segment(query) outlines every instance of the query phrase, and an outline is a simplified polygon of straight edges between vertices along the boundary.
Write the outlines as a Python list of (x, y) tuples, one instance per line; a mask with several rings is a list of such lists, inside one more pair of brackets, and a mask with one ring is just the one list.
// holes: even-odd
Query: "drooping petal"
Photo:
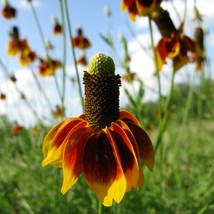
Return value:
[(65, 140), (66, 145), (65, 146), (63, 154), (63, 184), (61, 190), (62, 194), (65, 194), (68, 190), (70, 188), (74, 185), (82, 171), (82, 159), (83, 149), (87, 140), (89, 137), (94, 131), (92, 127), (89, 127), (87, 122), (86, 121), (82, 121), (73, 128), (69, 133)]
[(128, 9), (134, 2), (136, 0), (122, 0), (121, 5), (122, 11), (124, 11)]
[[(120, 157), (121, 162), (124, 174), (125, 174), (127, 184), (127, 188), (126, 191), (130, 191), (133, 188), (137, 187), (139, 179), (139, 161), (136, 154), (131, 142), (130, 141), (124, 130), (117, 124), (116, 123), (112, 123), (109, 129), (112, 135), (115, 140)], [(133, 144), (135, 143), (134, 141)]]
[(126, 190), (126, 180), (122, 168), (119, 155), (116, 146), (116, 144), (113, 138), (107, 128), (95, 134), (90, 137), (87, 142), (84, 149), (83, 160), (83, 172), (86, 180), (91, 189), (96, 193), (99, 199), (103, 204), (105, 206), (111, 206), (113, 198), (118, 204), (122, 199)]
[(49, 164), (50, 164), (57, 167), (61, 167), (62, 165), (62, 154), (64, 147), (64, 145), (62, 145), (65, 139), (72, 128), (83, 120), (79, 118), (68, 118), (61, 122), (51, 129), (47, 135), (46, 136), (43, 143), (43, 154), (45, 158), (44, 159), (42, 162), (42, 165), (43, 167)]
[(126, 123), (121, 120), (117, 120), (116, 122), (118, 126), (119, 125), (122, 129), (123, 130), (124, 130), (132, 145), (138, 162), (139, 166), (139, 174), (138, 187), (141, 187), (143, 185), (144, 179), (143, 173), (142, 169), (140, 165), (140, 158), (139, 149), (136, 141), (131, 131)]
[(121, 110), (120, 112), (119, 119), (125, 122), (131, 122), (139, 126), (140, 126), (140, 124), (136, 117), (132, 114), (129, 112), (125, 110)]
[(140, 156), (143, 160), (147, 166), (151, 171), (153, 170), (154, 162), (155, 159), (153, 146), (151, 141), (149, 137), (144, 130), (140, 127), (132, 123), (127, 123), (127, 124), (132, 132), (138, 145), (139, 150), (140, 154)]

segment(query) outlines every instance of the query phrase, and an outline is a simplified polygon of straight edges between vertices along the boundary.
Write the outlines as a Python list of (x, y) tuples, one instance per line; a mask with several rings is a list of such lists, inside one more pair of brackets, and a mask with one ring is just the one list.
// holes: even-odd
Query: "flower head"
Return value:
[(16, 13), (17, 13), (16, 9), (14, 8), (6, 1), (6, 2), (2, 10), (2, 15), (5, 19), (9, 19), (14, 18), (16, 17)]
[(59, 60), (55, 59), (44, 59), (40, 58), (39, 70), (39, 74), (42, 76), (52, 76), (61, 66), (61, 62)]
[(166, 63), (166, 59), (169, 58), (173, 60), (175, 70), (178, 70), (191, 60), (190, 59), (188, 55), (188, 52), (194, 52), (195, 50), (195, 45), (194, 41), (187, 36), (183, 34), (183, 22), (177, 30), (173, 23), (170, 17), (168, 12), (160, 7), (158, 9), (153, 12), (151, 16), (153, 20), (156, 24), (162, 36), (162, 37), (158, 43), (156, 49), (157, 56), (158, 62), (158, 66), (159, 70), (161, 70), (164, 63), (165, 64)]
[(75, 118), (68, 118), (64, 120), (51, 129), (44, 140), (43, 147), (44, 160), (42, 162), (42, 167), (49, 164), (63, 169), (63, 182), (61, 191), (64, 195), (76, 182), (81, 173), (83, 174), (89, 187), (94, 191), (104, 206), (111, 206), (113, 200), (119, 203), (124, 196), (125, 192), (130, 191), (132, 188), (141, 187), (143, 183), (143, 174), (141, 166), (141, 158), (151, 171), (154, 164), (154, 153), (152, 144), (149, 137), (141, 127), (139, 122), (130, 112), (123, 110), (119, 110), (119, 96), (120, 76), (115, 74), (114, 62), (110, 57), (103, 54), (97, 54), (90, 60), (89, 67), (89, 72), (85, 71), (83, 79), (85, 87), (85, 113)]
[(53, 17), (53, 21), (54, 25), (52, 31), (54, 35), (58, 35), (62, 33), (63, 31), (62, 25), (60, 24), (56, 17)]
[(91, 43), (89, 39), (83, 35), (82, 27), (81, 29), (80, 26), (77, 30), (77, 36), (72, 38), (72, 43), (75, 48), (83, 49), (87, 49), (87, 48), (91, 47)]
[(124, 11), (128, 10), (129, 15), (131, 20), (134, 21), (135, 21), (137, 15), (140, 16), (146, 16), (150, 14), (159, 4), (160, 6), (160, 4), (162, 0), (122, 0), (121, 5), (122, 10)]

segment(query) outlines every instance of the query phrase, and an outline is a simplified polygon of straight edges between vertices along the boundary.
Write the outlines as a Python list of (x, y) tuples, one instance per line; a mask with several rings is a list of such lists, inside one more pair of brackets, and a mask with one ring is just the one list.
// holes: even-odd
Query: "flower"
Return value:
[(13, 134), (17, 135), (21, 133), (24, 129), (24, 127), (17, 122), (15, 121), (12, 126), (12, 130)]
[(52, 31), (54, 35), (58, 35), (62, 33), (63, 31), (62, 25), (60, 24), (56, 17), (53, 17), (53, 21), (54, 25)]
[(158, 9), (153, 12), (151, 16), (153, 20), (156, 24), (162, 36), (162, 37), (158, 43), (156, 49), (157, 58), (158, 64), (158, 69), (162, 71), (162, 67), (166, 62), (166, 58), (169, 58), (173, 60), (174, 66), (175, 71), (179, 70), (183, 66), (190, 61), (190, 59), (188, 55), (188, 52), (194, 52), (195, 50), (195, 45), (194, 41), (187, 36), (183, 34), (183, 23), (181, 23), (180, 28), (176, 29), (170, 17), (168, 12), (160, 7)]
[(0, 100), (5, 100), (6, 98), (6, 97), (5, 93), (0, 92)]
[(160, 6), (160, 4), (162, 0), (122, 0), (121, 5), (122, 11), (124, 11), (128, 10), (129, 16), (132, 21), (135, 21), (137, 15), (142, 16), (146, 16), (150, 14), (159, 4)]
[(88, 62), (86, 57), (87, 56), (83, 55), (75, 62), (78, 64), (83, 66), (87, 66)]
[(141, 187), (143, 183), (143, 174), (141, 165), (141, 158), (151, 171), (154, 165), (154, 150), (150, 138), (141, 127), (139, 122), (130, 112), (123, 110), (119, 110), (119, 96), (120, 76), (114, 74), (114, 62), (110, 57), (103, 54), (97, 54), (90, 60), (88, 72), (85, 70), (83, 79), (85, 87), (85, 113), (76, 118), (67, 118), (52, 128), (46, 136), (43, 143), (43, 148), (44, 160), (41, 162), (43, 167), (49, 164), (63, 169), (63, 182), (61, 191), (64, 195), (76, 182), (81, 174), (83, 174), (89, 187), (94, 191), (104, 206), (111, 206), (113, 200), (120, 203), (125, 193), (129, 191), (133, 188)]
[(49, 60), (47, 59), (48, 60), (40, 58), (39, 70), (39, 74), (43, 76), (52, 76), (61, 66), (61, 62), (59, 60), (55, 59), (50, 59), (49, 57)]
[(206, 60), (204, 44), (204, 31), (201, 27), (197, 27), (195, 30), (195, 36), (194, 38), (196, 50), (195, 51), (191, 56), (192, 61), (196, 63), (196, 69), (200, 71), (200, 69), (201, 71)]
[(31, 63), (34, 62), (37, 57), (36, 53), (33, 51), (29, 49), (28, 49), (24, 51), (23, 51), (20, 56), (19, 58), (20, 62), (20, 63), (22, 66), (26, 66)]
[(14, 8), (6, 1), (6, 2), (2, 10), (2, 15), (5, 19), (9, 19), (14, 18), (16, 17), (16, 13), (17, 13), (16, 9)]
[(77, 30), (77, 36), (72, 38), (72, 43), (75, 48), (83, 49), (87, 49), (87, 48), (91, 47), (91, 43), (89, 39), (88, 38), (83, 36), (83, 33), (82, 28), (79, 27)]
[(52, 113), (55, 119), (63, 118), (62, 117), (63, 113), (63, 109), (60, 105), (56, 105), (54, 111), (53, 109)]
[(10, 32), (9, 35), (10, 35), (10, 39), (7, 46), (7, 52), (9, 56), (15, 56), (26, 51), (29, 51), (30, 49), (30, 47), (28, 41), (25, 39), (20, 38), (19, 31), (19, 30), (15, 25)]

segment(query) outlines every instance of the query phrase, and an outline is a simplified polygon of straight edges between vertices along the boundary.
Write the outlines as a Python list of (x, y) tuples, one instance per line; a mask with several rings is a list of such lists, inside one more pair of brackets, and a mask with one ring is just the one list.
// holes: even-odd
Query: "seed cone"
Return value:
[(100, 55), (95, 55), (92, 59), (89, 64), (89, 72), (85, 71), (84, 73), (83, 82), (85, 86), (85, 113), (89, 124), (99, 130), (108, 126), (119, 118), (119, 86), (121, 85), (120, 76), (118, 75), (114, 75), (114, 64), (113, 60), (109, 57), (106, 58), (106, 54), (103, 58), (103, 54), (98, 54)]

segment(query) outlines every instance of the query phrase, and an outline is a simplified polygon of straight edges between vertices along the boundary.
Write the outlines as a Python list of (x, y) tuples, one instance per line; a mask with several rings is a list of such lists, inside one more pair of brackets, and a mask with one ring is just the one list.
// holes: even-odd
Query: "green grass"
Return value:
[[(145, 182), (143, 188), (126, 194), (123, 200), (119, 205), (115, 205), (110, 208), (103, 208), (103, 213), (173, 213), (214, 213), (214, 187), (213, 183), (214, 173), (213, 160), (214, 148), (213, 144), (214, 134), (214, 122), (211, 120), (203, 120), (200, 125), (197, 121), (192, 119), (181, 128), (180, 122), (172, 119), (169, 121), (167, 129), (163, 137), (163, 141), (156, 155), (156, 161), (154, 170), (152, 173), (145, 167), (144, 171), (145, 177)], [(43, 139), (48, 130), (47, 128), (40, 129), (37, 135), (33, 136), (30, 130), (25, 130), (21, 135), (15, 136), (11, 133), (9, 124), (1, 124), (0, 175), (0, 213), (57, 213), (97, 213), (98, 207), (98, 200), (88, 187), (82, 176), (72, 189), (64, 196), (61, 195), (60, 190), (62, 182), (62, 178), (61, 169), (54, 168), (49, 166), (45, 168), (41, 168), (42, 154), (41, 148)], [(152, 139), (155, 139), (156, 131), (149, 132)]]

